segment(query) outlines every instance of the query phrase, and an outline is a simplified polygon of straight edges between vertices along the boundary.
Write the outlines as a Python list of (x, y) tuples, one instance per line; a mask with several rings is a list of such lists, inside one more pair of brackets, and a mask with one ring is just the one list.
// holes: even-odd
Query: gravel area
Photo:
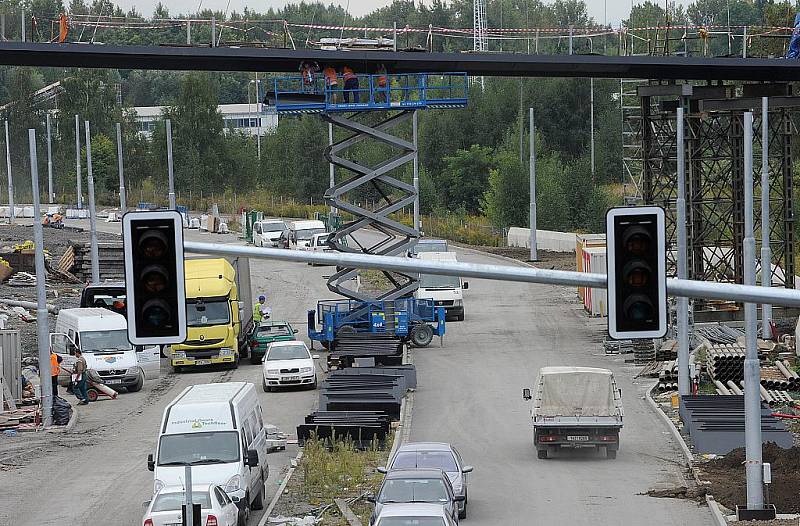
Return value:
[[(538, 253), (539, 260), (532, 265), (540, 268), (547, 269), (574, 271), (576, 270), (576, 256), (574, 252), (561, 253), (544, 250), (539, 250)], [(474, 246), (473, 248), (486, 252), (526, 262), (530, 262), (530, 252), (528, 248), (506, 247)]]

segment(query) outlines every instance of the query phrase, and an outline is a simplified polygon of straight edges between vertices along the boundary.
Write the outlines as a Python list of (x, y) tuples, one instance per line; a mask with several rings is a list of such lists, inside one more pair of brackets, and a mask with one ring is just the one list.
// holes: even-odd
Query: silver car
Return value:
[[(207, 526), (238, 526), (245, 523), (239, 520), (239, 510), (237, 506), (219, 486), (212, 484), (194, 484), (192, 491), (192, 503), (201, 505), (201, 524)], [(185, 502), (185, 494), (182, 486), (166, 486), (157, 492), (151, 501), (146, 504), (147, 508), (143, 518), (143, 526), (169, 526), (182, 524), (182, 506)]]
[(446, 473), (457, 496), (463, 496), (463, 500), (459, 502), (459, 519), (466, 518), (468, 501), (468, 479), (467, 474), (473, 471), (473, 467), (463, 463), (460, 453), (451, 444), (432, 442), (411, 442), (401, 446), (390, 460), (387, 468), (379, 468), (378, 471), (384, 473), (388, 471), (399, 469), (413, 469), (436, 468), (440, 469)]
[(457, 525), (460, 508), (459, 503), (464, 497), (456, 495), (446, 474), (441, 469), (395, 469), (386, 474), (377, 496), (367, 496), (368, 502), (373, 502), (375, 506), (370, 519), (370, 525), (374, 525), (377, 519), (382, 513), (383, 507), (390, 504), (403, 503), (426, 503), (435, 504), (444, 508), (447, 513)]
[(396, 503), (385, 505), (377, 519), (375, 526), (457, 526), (455, 521), (446, 512), (443, 506), (435, 504), (421, 503)]

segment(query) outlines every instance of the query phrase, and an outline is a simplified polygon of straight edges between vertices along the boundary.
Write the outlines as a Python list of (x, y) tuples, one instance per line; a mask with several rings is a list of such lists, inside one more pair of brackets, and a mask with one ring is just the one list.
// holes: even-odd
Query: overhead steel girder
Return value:
[(682, 80), (800, 81), (800, 67), (796, 61), (781, 59), (735, 58), (706, 58), (651, 56), (547, 55), (535, 55), (508, 53), (433, 53), (354, 50), (350, 51), (330, 51), (311, 49), (292, 49), (215, 47), (128, 46), (99, 44), (2, 42), (0, 46), (0, 65), (168, 70), (287, 72), (296, 73), (298, 64), (307, 60), (337, 67), (347, 65), (362, 72), (375, 72), (382, 64), (392, 73), (437, 73), (459, 71), (475, 76), (538, 77), (577, 77)]
[[(412, 118), (414, 110), (406, 110), (387, 118), (378, 124), (370, 126), (356, 120), (358, 114), (346, 117), (341, 114), (322, 114), (323, 119), (333, 125), (350, 133), (348, 137), (329, 146), (325, 152), (326, 159), (332, 164), (354, 173), (353, 177), (342, 181), (327, 190), (324, 195), (326, 203), (343, 212), (353, 215), (355, 219), (344, 224), (333, 233), (328, 243), (336, 250), (342, 252), (388, 255), (403, 254), (417, 242), (419, 231), (390, 217), (394, 213), (413, 205), (417, 194), (414, 186), (389, 175), (393, 171), (414, 160), (416, 153), (414, 143), (392, 135), (389, 131)], [(358, 270), (351, 268), (341, 268), (328, 279), (328, 288), (333, 292), (356, 300), (394, 299), (410, 295), (418, 288), (418, 276), (414, 274), (395, 274), (383, 272), (394, 288), (373, 295), (349, 288), (347, 284), (358, 275)], [(395, 152), (391, 157), (371, 167), (343, 157), (342, 153), (368, 139), (380, 142), (391, 147)], [(382, 195), (381, 202), (372, 209), (352, 203), (345, 198), (350, 192), (370, 184)], [(363, 246), (355, 236), (358, 231), (369, 228), (380, 233), (385, 237), (370, 246)], [(391, 192), (400, 192), (402, 196), (393, 196), (383, 190), (387, 186)], [(379, 181), (384, 187), (377, 186)]]

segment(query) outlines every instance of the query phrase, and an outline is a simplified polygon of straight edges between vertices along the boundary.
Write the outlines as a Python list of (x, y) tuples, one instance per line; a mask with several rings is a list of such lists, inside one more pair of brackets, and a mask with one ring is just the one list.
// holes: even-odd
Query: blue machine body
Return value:
[(445, 332), (445, 308), (435, 306), (433, 300), (426, 299), (404, 298), (402, 299), (374, 301), (342, 300), (325, 300), (318, 302), (317, 309), (308, 311), (308, 335), (310, 339), (323, 342), (332, 342), (341, 328), (347, 326), (350, 333), (392, 334), (401, 338), (408, 337), (414, 325), (420, 323), (426, 323), (432, 326), (435, 335), (443, 336)]

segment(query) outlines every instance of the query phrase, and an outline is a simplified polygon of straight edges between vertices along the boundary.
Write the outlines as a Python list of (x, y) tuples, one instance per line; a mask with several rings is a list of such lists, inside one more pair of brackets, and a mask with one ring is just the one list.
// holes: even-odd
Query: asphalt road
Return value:
[[(448, 323), (444, 346), (413, 350), (413, 360), (417, 367), (419, 387), (415, 395), (411, 439), (450, 442), (460, 449), (466, 463), (476, 467), (469, 481), (469, 509), (465, 524), (476, 526), (550, 524), (580, 525), (668, 526), (713, 524), (708, 509), (688, 501), (654, 498), (638, 495), (653, 487), (685, 485), (681, 456), (669, 432), (643, 399), (646, 382), (631, 381), (639, 368), (624, 363), (624, 358), (606, 356), (601, 345), (606, 321), (587, 317), (573, 289), (543, 285), (473, 280), (465, 293), (466, 321)], [(533, 445), (528, 403), (521, 398), (522, 388), (532, 386), (539, 367), (559, 365), (597, 366), (614, 369), (623, 394), (625, 418), (618, 458), (610, 461), (590, 450), (568, 451), (556, 458), (538, 461)], [(459, 251), (460, 262), (510, 264), (489, 255)]]
[[(265, 419), (293, 437), (296, 425), (317, 405), (317, 391), (298, 390), (264, 393), (260, 389), (260, 367), (244, 362), (237, 370), (172, 374), (168, 365), (162, 363), (162, 379), (147, 383), (140, 393), (121, 393), (116, 401), (104, 400), (80, 409), (78, 424), (72, 434), (20, 434), (13, 438), (0, 437), (0, 524), (20, 526), (60, 526), (68, 524), (110, 524), (124, 526), (140, 525), (143, 512), (142, 503), (152, 495), (153, 474), (146, 469), (146, 454), (153, 452), (164, 406), (188, 385), (224, 381), (249, 381), (257, 384)], [(275, 319), (288, 319), (299, 331), (299, 337), (306, 334), (306, 310), (313, 307), (318, 299), (329, 295), (323, 277), (330, 270), (298, 264), (253, 260), (251, 264), (253, 294), (266, 293)], [(297, 446), (288, 446), (287, 451), (269, 455), (270, 477), (268, 484), (268, 498), (272, 497), (289, 462), (297, 453)], [(239, 242), (234, 235), (221, 235), (187, 231), (185, 239), (226, 243)], [(98, 230), (119, 233), (120, 223), (98, 223)], [(262, 512), (253, 512), (249, 525), (256, 525)], [(67, 222), (77, 226), (84, 222)]]

